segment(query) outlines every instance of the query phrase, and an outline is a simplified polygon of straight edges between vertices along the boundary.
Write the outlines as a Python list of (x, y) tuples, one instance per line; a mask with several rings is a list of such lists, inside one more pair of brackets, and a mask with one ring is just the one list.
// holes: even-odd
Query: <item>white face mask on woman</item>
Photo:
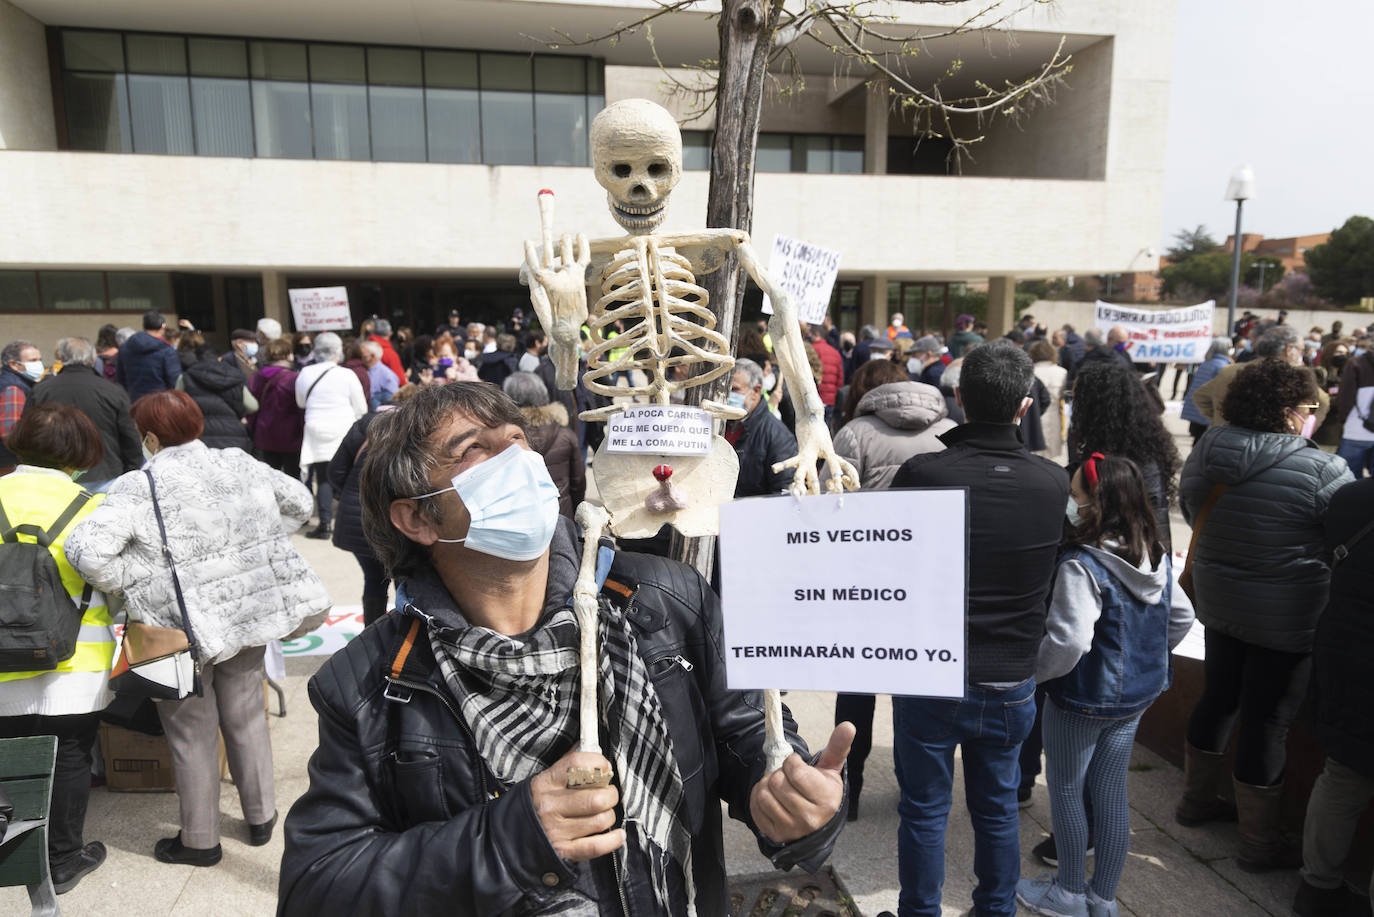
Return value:
[(461, 499), (471, 518), (467, 536), (460, 539), (436, 539), (442, 543), (465, 543), (469, 549), (493, 556), (516, 561), (532, 560), (540, 556), (550, 543), (559, 517), (559, 493), (540, 454), (514, 443), (502, 453), (453, 477), (451, 486), (415, 498), (433, 497), (451, 490)]

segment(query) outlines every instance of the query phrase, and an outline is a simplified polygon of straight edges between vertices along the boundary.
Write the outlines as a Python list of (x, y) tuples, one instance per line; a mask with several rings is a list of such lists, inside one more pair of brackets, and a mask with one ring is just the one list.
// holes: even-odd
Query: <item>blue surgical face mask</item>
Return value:
[(42, 377), (44, 370), (44, 365), (41, 360), (23, 362), (23, 371), (22, 375), (32, 381), (38, 381)]
[(1076, 529), (1081, 525), (1080, 505), (1074, 499), (1072, 495), (1069, 495), (1067, 502), (1065, 514), (1070, 525)]
[(746, 409), (746, 394), (738, 392), (731, 391), (728, 396), (728, 404), (732, 407), (742, 409)]
[(415, 498), (433, 497), (451, 490), (461, 499), (471, 518), (467, 536), (460, 539), (436, 539), (443, 543), (464, 543), (471, 550), (514, 561), (528, 561), (539, 557), (550, 544), (559, 516), (559, 493), (540, 454), (514, 443), (502, 453), (454, 476), (451, 486)]
[(258, 351), (258, 344), (254, 341), (250, 341), (245, 344), (244, 352), (247, 357), (255, 357)]

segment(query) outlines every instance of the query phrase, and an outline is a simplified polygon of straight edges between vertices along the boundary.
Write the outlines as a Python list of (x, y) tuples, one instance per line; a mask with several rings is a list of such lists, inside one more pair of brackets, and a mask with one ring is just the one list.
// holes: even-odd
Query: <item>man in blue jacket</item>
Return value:
[(181, 372), (181, 364), (174, 349), (167, 342), (165, 336), (165, 320), (159, 311), (149, 310), (142, 315), (143, 331), (130, 337), (120, 348), (116, 364), (116, 381), (126, 389), (132, 403), (143, 395), (173, 389)]

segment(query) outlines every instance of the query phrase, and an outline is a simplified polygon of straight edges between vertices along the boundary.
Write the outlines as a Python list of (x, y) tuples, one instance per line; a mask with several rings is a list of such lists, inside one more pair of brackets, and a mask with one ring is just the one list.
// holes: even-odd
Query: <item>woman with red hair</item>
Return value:
[[(177, 779), (181, 833), (156, 843), (153, 853), (160, 861), (210, 867), (221, 860), (217, 734), (223, 733), (228, 761), (249, 827), (248, 842), (257, 846), (269, 842), (276, 817), (271, 749), (262, 710), (264, 645), (293, 633), (305, 618), (326, 611), (331, 603), (322, 582), (287, 537), (310, 518), (312, 497), (303, 484), (236, 449), (210, 449), (200, 439), (204, 420), (195, 402), (183, 391), (165, 391), (143, 396), (130, 411), (149, 457), (142, 472), (131, 472), (116, 480), (104, 502), (67, 538), (66, 556), (89, 583), (109, 592), (122, 593), (131, 619), (156, 626), (180, 628), (182, 599), (201, 662), (202, 695), (158, 703)], [(181, 595), (174, 586), (171, 563), (175, 564)]]

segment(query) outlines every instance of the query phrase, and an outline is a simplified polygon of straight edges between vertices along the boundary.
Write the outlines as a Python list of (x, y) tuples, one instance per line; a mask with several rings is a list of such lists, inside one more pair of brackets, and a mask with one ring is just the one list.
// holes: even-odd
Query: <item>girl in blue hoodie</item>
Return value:
[[(1194, 613), (1186, 596), (1173, 583), (1170, 555), (1163, 547), (1142, 472), (1130, 459), (1093, 453), (1075, 473), (1066, 512), (1070, 534), (1060, 558), (1044, 635), (1038, 654), (1036, 679), (1048, 687), (1043, 719), (1046, 770), (1059, 863), (1057, 876), (1018, 882), (1018, 900), (1037, 913), (1051, 917), (1114, 917), (1118, 912), (1114, 895), (1126, 861), (1130, 833), (1127, 777), (1135, 731), (1144, 712), (1171, 682), (1170, 652), (1191, 628)], [(1090, 883), (1086, 876), (1086, 850), (1090, 833), (1095, 839), (1095, 870)], [(1084, 807), (1085, 790), (1091, 797), (1094, 824), (1089, 826)]]

